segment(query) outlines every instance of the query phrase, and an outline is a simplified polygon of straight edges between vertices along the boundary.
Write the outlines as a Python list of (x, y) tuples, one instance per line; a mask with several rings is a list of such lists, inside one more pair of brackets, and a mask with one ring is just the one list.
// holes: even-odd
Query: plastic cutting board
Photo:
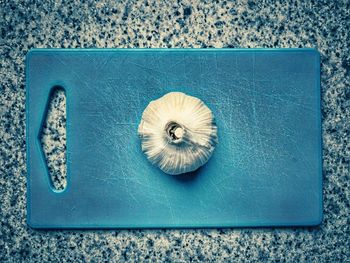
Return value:
[[(322, 221), (322, 176), (320, 90), (320, 61), (318, 52), (312, 49), (78, 49), (34, 49), (27, 54), (26, 105), (27, 122), (28, 224), (35, 228), (125, 228), (282, 226), (316, 225)], [(158, 98), (171, 91), (179, 91), (200, 98), (212, 109), (217, 122), (219, 142), (212, 157), (207, 164), (195, 172), (180, 176), (173, 176), (165, 174), (150, 164), (142, 152), (137, 132), (137, 128), (143, 111), (150, 101)], [(47, 165), (40, 144), (39, 137), (50, 93), (55, 86), (65, 88), (67, 99), (67, 189), (58, 193), (51, 187)]]

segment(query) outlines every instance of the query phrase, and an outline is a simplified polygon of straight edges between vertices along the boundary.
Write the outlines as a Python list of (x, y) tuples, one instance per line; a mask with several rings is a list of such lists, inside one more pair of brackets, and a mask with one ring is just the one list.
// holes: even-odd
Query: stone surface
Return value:
[[(126, 1), (120, 4), (115, 1), (39, 1), (0, 1), (0, 217), (0, 262), (34, 261), (93, 261), (229, 261), (344, 262), (350, 262), (350, 186), (349, 182), (350, 176), (350, 54), (349, 17), (350, 5), (348, 1), (267, 1), (263, 4), (252, 1)], [(158, 230), (42, 231), (32, 230), (26, 226), (25, 103), (25, 54), (32, 47), (64, 47), (68, 48), (87, 47), (216, 47), (316, 47), (321, 53), (321, 70), (324, 164), (324, 220), (321, 226), (310, 228), (207, 229)], [(55, 170), (60, 169), (61, 164), (55, 164)]]

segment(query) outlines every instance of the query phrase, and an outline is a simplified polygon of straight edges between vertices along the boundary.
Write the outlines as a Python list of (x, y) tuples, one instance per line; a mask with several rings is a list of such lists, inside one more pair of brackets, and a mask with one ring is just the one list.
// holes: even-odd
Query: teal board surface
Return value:
[[(27, 145), (28, 224), (35, 228), (129, 228), (283, 226), (316, 225), (322, 221), (322, 162), (320, 92), (320, 64), (318, 52), (312, 49), (78, 49), (34, 49), (27, 54), (26, 83)], [(192, 173), (178, 176), (168, 175), (150, 164), (142, 152), (137, 132), (137, 128), (143, 111), (149, 102), (171, 91), (179, 91), (202, 99), (214, 113), (218, 129), (219, 142), (209, 163)], [(54, 191), (50, 183), (47, 166), (40, 144), (39, 136), (50, 93), (55, 85), (64, 88), (67, 96), (67, 188), (61, 192)]]

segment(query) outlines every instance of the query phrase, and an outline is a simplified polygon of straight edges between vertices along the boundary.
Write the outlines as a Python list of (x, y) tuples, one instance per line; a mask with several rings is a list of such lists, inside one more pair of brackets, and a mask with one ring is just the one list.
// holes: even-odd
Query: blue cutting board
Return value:
[[(35, 228), (123, 228), (283, 226), (316, 225), (322, 221), (322, 175), (320, 89), (320, 61), (318, 52), (313, 49), (105, 49), (34, 49), (27, 54), (26, 110), (27, 114), (28, 224)], [(171, 91), (179, 91), (202, 99), (212, 110), (216, 118), (219, 142), (212, 157), (207, 164), (195, 172), (180, 176), (169, 176), (150, 164), (142, 152), (137, 132), (138, 125), (143, 111), (149, 102)], [(52, 189), (44, 156), (38, 139), (45, 114), (50, 93), (55, 86), (65, 88), (67, 99), (67, 187), (62, 193)]]

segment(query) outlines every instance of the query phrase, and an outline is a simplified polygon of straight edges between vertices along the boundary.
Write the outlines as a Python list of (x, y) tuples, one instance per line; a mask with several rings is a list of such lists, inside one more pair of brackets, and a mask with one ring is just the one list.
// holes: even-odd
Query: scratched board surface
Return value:
[[(188, 49), (142, 49), (70, 50), (34, 49), (27, 54), (27, 83), (26, 87), (27, 119), (28, 225), (37, 228), (130, 228), (153, 227), (207, 227), (316, 225), (322, 221), (322, 194), (319, 55), (314, 49)], [(150, 101), (158, 98), (171, 91), (179, 91), (200, 98), (212, 109), (217, 122), (219, 142), (212, 157), (206, 165), (192, 173), (176, 176), (167, 175), (150, 164), (142, 152), (137, 132), (138, 125), (143, 111)], [(67, 188), (61, 192), (55, 191), (50, 184), (48, 169), (40, 143), (39, 136), (50, 93), (58, 85), (65, 90), (67, 98)]]

